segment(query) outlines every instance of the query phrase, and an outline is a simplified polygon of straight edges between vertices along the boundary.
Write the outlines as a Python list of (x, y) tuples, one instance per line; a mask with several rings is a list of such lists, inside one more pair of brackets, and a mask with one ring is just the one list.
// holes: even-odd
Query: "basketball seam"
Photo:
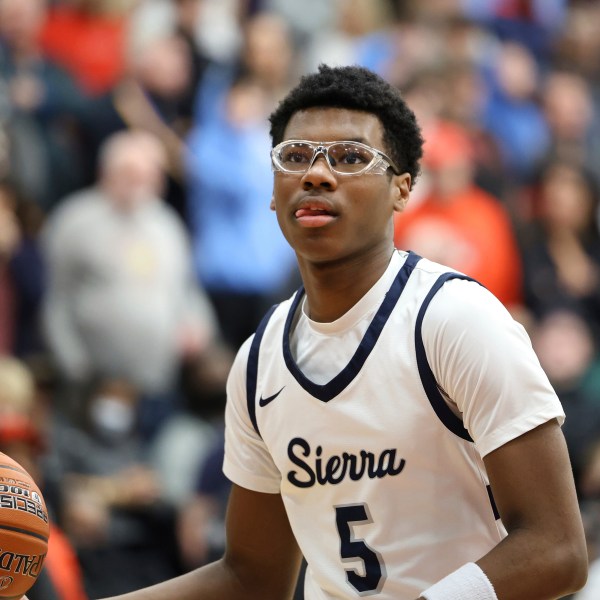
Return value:
[(20, 533), (22, 533), (41, 540), (48, 543), (48, 537), (44, 536), (41, 534), (36, 533), (29, 530), (16, 527), (13, 527), (5, 525), (0, 525), (0, 530), (5, 530)]
[(13, 470), (18, 472), (29, 477), (31, 476), (24, 470), (19, 468), (15, 466), (7, 464), (0, 464), (0, 469), (4, 469)]

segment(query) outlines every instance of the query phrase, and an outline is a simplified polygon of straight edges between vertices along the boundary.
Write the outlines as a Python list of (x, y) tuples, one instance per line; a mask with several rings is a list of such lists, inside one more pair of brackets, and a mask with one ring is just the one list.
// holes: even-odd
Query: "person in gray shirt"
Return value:
[(97, 184), (67, 197), (50, 216), (41, 235), (48, 272), (48, 289), (43, 304), (43, 325), (49, 347), (64, 378), (70, 382), (84, 382), (94, 375), (121, 377), (131, 382), (146, 398), (163, 398), (172, 394), (181, 362), (206, 350), (218, 332), (211, 306), (194, 278), (186, 230), (178, 215), (161, 198), (166, 172), (166, 155), (160, 143), (148, 133), (137, 131), (123, 131), (108, 138), (100, 152)]

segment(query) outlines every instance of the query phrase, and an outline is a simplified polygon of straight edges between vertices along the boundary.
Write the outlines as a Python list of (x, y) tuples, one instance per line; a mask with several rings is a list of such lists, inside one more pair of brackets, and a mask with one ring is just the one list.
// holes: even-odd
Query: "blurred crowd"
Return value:
[(267, 115), (301, 75), (321, 64), (362, 64), (397, 85), (420, 121), (426, 142), (422, 171), (409, 204), (395, 222), (395, 244), (468, 273), (490, 289), (526, 329), (568, 416), (564, 427), (589, 540), (591, 579), (577, 599), (600, 598), (600, 457), (600, 35), (600, 3), (594, 0), (89, 0), (0, 0), (0, 448), (27, 467), (43, 489), (54, 523), (46, 569), (30, 593), (30, 600), (82, 600), (119, 594), (176, 575), (214, 558), (223, 550), (223, 513), (229, 487), (221, 472), (226, 377), (237, 347), (249, 336), (268, 307), (290, 294), (299, 283), (294, 257), (269, 210), (272, 183)]

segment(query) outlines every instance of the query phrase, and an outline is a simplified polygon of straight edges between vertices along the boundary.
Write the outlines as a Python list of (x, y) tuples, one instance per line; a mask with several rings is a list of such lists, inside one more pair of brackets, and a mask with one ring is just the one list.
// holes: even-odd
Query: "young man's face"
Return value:
[[(271, 207), (277, 214), (278, 221), (284, 235), (297, 254), (300, 261), (322, 263), (357, 257), (391, 246), (393, 237), (393, 212), (402, 210), (408, 198), (410, 183), (410, 174), (393, 175), (367, 172), (359, 175), (343, 175), (332, 172), (323, 155), (319, 154), (310, 168), (304, 174), (275, 172), (273, 197)], [(313, 142), (327, 142), (344, 140), (360, 142), (388, 154), (383, 142), (383, 128), (378, 118), (373, 114), (351, 110), (334, 108), (313, 108), (296, 113), (290, 120), (284, 134), (284, 140), (305, 140)]]

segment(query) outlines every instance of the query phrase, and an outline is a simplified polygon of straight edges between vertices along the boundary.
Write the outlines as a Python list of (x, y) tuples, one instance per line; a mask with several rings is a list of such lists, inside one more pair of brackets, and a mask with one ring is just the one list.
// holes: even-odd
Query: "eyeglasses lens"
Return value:
[[(364, 146), (347, 142), (333, 143), (327, 147), (327, 155), (331, 168), (335, 171), (340, 173), (351, 174), (360, 172), (366, 168), (376, 156), (374, 152)], [(289, 171), (300, 172), (305, 172), (312, 163), (317, 150), (322, 152), (325, 147), (301, 142), (293, 142), (283, 146), (279, 151), (278, 158), (283, 168)]]

